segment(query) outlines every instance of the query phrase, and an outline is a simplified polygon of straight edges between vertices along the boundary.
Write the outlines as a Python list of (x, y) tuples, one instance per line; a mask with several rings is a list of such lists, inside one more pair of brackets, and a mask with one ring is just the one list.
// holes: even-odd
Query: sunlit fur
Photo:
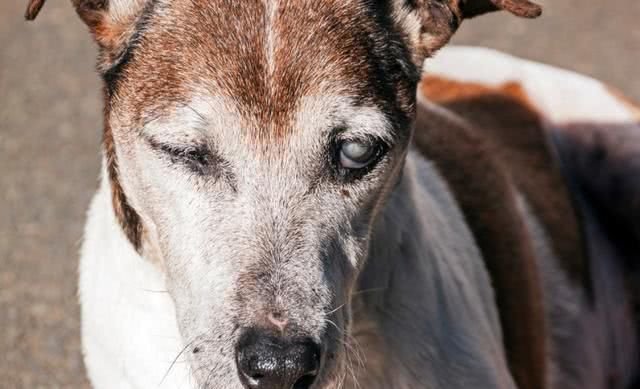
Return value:
[[(236, 341), (247, 328), (270, 326), (268, 316), (276, 310), (290, 321), (282, 335), (309, 337), (323, 345), (323, 365), (313, 389), (410, 389), (517, 388), (505, 348), (493, 281), (474, 233), (441, 169), (412, 143), (416, 105), (445, 122), (467, 125), (462, 118), (415, 95), (423, 60), (447, 42), (465, 16), (467, 2), (448, 1), (280, 0), (119, 0), (73, 2), (100, 46), (99, 70), (105, 82), (105, 138), (101, 184), (89, 211), (80, 269), (83, 344), (86, 365), (92, 384), (99, 389), (168, 388), (241, 389), (235, 358)], [(521, 82), (541, 114), (551, 123), (580, 119), (626, 119), (626, 112), (598, 82), (489, 51), (455, 49), (441, 52), (431, 63), (433, 73), (490, 84), (504, 80)], [(550, 333), (562, 334), (582, 319), (583, 295), (556, 272), (556, 260), (534, 214), (524, 199), (518, 200), (517, 217), (537, 251), (535, 268), (541, 267)], [(381, 144), (379, 161), (352, 180), (334, 162), (337, 139), (377, 139)], [(587, 373), (576, 379), (559, 366), (558, 347), (550, 347), (548, 376), (542, 377), (555, 389), (578, 388)], [(182, 155), (169, 155), (167, 147), (206, 149), (207, 166), (189, 169)], [(524, 0), (498, 2), (512, 13), (535, 16), (538, 8)], [(570, 81), (571, 93), (583, 98), (568, 105), (554, 87)], [(477, 1), (473, 15), (498, 9), (495, 1)], [(552, 344), (556, 340), (541, 328), (539, 333)]]

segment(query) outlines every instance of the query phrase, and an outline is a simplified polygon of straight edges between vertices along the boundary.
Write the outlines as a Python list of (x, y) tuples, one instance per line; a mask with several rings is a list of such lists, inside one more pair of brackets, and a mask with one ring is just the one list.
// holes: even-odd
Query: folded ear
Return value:
[(542, 12), (542, 8), (538, 5), (526, 0), (463, 0), (458, 2), (465, 18), (470, 18), (474, 16), (493, 11), (504, 10), (509, 12), (517, 16), (527, 18), (534, 18), (540, 16)]
[[(144, 0), (71, 0), (80, 18), (85, 22), (101, 49), (101, 63), (112, 61), (120, 56), (134, 32), (136, 22), (148, 1)], [(42, 8), (46, 0), (30, 0), (24, 17), (28, 20), (34, 20)]]
[(519, 17), (534, 18), (541, 15), (542, 11), (540, 6), (527, 0), (392, 0), (392, 10), (394, 19), (409, 43), (409, 47), (413, 54), (417, 66), (421, 66), (424, 59), (432, 54), (447, 43), (465, 18), (471, 18), (478, 15), (494, 11), (505, 10)]

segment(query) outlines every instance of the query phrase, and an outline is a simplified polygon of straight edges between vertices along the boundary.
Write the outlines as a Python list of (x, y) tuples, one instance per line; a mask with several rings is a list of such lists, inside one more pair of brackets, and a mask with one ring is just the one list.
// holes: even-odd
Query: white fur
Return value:
[(139, 14), (139, 12), (146, 4), (147, 0), (110, 0), (109, 5), (109, 15), (111, 19), (117, 22), (127, 22), (134, 16)]
[(139, 256), (125, 237), (113, 214), (108, 180), (104, 179), (90, 207), (80, 265), (80, 297), (82, 304), (82, 333), (85, 362), (90, 378), (96, 389), (127, 389), (146, 388), (187, 389), (196, 387), (184, 358), (175, 359), (183, 346), (177, 326), (174, 305), (166, 289), (161, 271)]

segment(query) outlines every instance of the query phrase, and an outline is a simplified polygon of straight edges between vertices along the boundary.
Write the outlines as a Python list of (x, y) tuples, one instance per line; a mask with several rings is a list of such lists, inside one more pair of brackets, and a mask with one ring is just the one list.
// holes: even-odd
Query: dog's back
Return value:
[(640, 188), (633, 178), (640, 176), (639, 108), (609, 88), (594, 80), (565, 71), (511, 57), (486, 49), (446, 48), (427, 64), (419, 94), (422, 99), (414, 142), (427, 158), (435, 162), (458, 201), (481, 249), (494, 283), (509, 361), (514, 375), (534, 387), (540, 384), (545, 357), (551, 355), (550, 376), (554, 387), (598, 388), (605, 387), (623, 387), (631, 381), (637, 365), (637, 306), (636, 291), (639, 248)]

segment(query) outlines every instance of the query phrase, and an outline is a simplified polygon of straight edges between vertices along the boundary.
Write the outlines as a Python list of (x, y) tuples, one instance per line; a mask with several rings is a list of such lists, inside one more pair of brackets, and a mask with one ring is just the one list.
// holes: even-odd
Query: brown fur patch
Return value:
[(548, 234), (556, 254), (561, 261), (561, 265), (571, 278), (589, 290), (588, 262), (586, 258), (580, 224), (576, 210), (571, 201), (571, 196), (552, 151), (540, 116), (528, 99), (525, 91), (518, 83), (510, 82), (494, 88), (479, 84), (467, 83), (436, 77), (428, 76), (422, 82), (421, 91), (428, 99), (454, 112), (471, 124), (491, 145), (493, 154), (503, 165), (518, 189), (526, 198), (541, 221)]
[[(131, 60), (122, 71), (116, 90), (121, 106), (144, 117), (145, 112), (160, 112), (174, 108), (168, 105), (189, 102), (196, 87), (204, 94), (226, 97), (236, 105), (240, 114), (238, 118), (249, 139), (257, 143), (274, 142), (293, 131), (292, 120), (302, 96), (351, 95), (361, 104), (387, 105), (396, 104), (407, 112), (413, 103), (413, 89), (418, 78), (408, 80), (407, 73), (400, 77), (384, 67), (383, 62), (403, 57), (381, 51), (388, 49), (387, 44), (381, 44), (389, 27), (370, 15), (371, 11), (355, 2), (333, 0), (324, 2), (322, 7), (309, 0), (282, 0), (274, 3), (272, 11), (263, 0), (245, 0), (241, 8), (232, 2), (185, 1), (176, 0), (151, 16), (146, 30), (138, 40)], [(403, 96), (412, 96), (399, 102), (394, 99)]]
[(630, 98), (618, 89), (611, 86), (607, 86), (608, 92), (612, 95), (631, 111), (633, 115), (635, 115), (638, 121), (640, 121), (640, 104)]
[(521, 193), (527, 200), (548, 234), (564, 269), (584, 286), (588, 287), (588, 269), (578, 220), (569, 193), (550, 153), (539, 116), (530, 105), (522, 88), (517, 83), (509, 83), (497, 88), (434, 77), (425, 77), (419, 91), (430, 100), (447, 109), (452, 117), (442, 114), (423, 105), (419, 107), (415, 138), (416, 145), (428, 159), (435, 162), (457, 199), (481, 250), (493, 282), (504, 335), (505, 347), (510, 368), (519, 387), (523, 389), (540, 389), (546, 386), (546, 328), (540, 280), (532, 241), (517, 204), (517, 192)]
[[(125, 235), (137, 251), (140, 252), (142, 246), (143, 228), (140, 218), (136, 211), (130, 206), (119, 180), (118, 171), (118, 167), (114, 140), (109, 121), (105, 119), (103, 138), (103, 150), (105, 155), (108, 178), (110, 182), (112, 201), (114, 213), (117, 220), (122, 228)], [(108, 104), (105, 109), (105, 117), (108, 117)]]

